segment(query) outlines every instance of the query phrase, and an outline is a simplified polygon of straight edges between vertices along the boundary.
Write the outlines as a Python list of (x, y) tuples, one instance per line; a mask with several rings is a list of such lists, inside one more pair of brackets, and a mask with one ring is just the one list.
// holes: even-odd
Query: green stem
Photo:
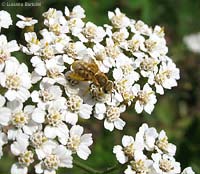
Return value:
[(115, 165), (106, 169), (101, 171), (99, 170), (94, 169), (88, 166), (77, 161), (74, 161), (74, 165), (80, 168), (85, 171), (90, 173), (91, 174), (104, 174), (109, 173), (115, 170), (121, 166), (118, 164)]
[(104, 174), (109, 173), (113, 171), (114, 171), (120, 167), (120, 166), (121, 165), (117, 164), (113, 166), (108, 168), (100, 173)]
[(96, 170), (88, 166), (77, 161), (74, 161), (74, 165), (84, 170), (85, 171), (86, 171), (93, 174), (101, 174), (101, 171)]

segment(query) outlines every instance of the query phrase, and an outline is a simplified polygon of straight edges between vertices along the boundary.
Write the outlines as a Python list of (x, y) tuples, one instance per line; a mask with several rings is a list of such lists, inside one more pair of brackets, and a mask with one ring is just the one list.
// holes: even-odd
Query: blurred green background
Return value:
[[(16, 7), (0, 6), (0, 9), (4, 9), (11, 13), (14, 23), (16, 22), (16, 14), (20, 14), (33, 17), (42, 21), (42, 13), (52, 7), (64, 11), (64, 6), (68, 6), (71, 10), (76, 5), (80, 4), (86, 10), (87, 19), (99, 25), (101, 25), (108, 22), (107, 14), (108, 10), (114, 10), (117, 6), (129, 17), (137, 20), (140, 19), (147, 23), (148, 25), (153, 26), (157, 24), (165, 27), (166, 38), (169, 49), (169, 56), (171, 56), (181, 71), (181, 79), (178, 83), (178, 87), (172, 89), (166, 92), (164, 96), (159, 96), (155, 109), (151, 116), (145, 114), (137, 115), (131, 107), (129, 111), (122, 115), (127, 124), (124, 131), (119, 131), (115, 130), (114, 132), (105, 131), (103, 127), (103, 122), (96, 120), (92, 120), (81, 124), (87, 127), (87, 132), (93, 132), (95, 142), (92, 148), (93, 153), (88, 160), (82, 162), (96, 169), (103, 169), (113, 165), (117, 162), (112, 152), (113, 146), (120, 143), (122, 135), (126, 134), (134, 136), (140, 125), (145, 122), (150, 126), (154, 126), (159, 130), (163, 129), (166, 131), (170, 141), (177, 145), (177, 152), (176, 157), (177, 161), (181, 162), (183, 168), (188, 166), (192, 166), (196, 173), (200, 173), (200, 55), (189, 52), (183, 42), (183, 37), (188, 34), (200, 31), (200, 0), (47, 0), (40, 0), (43, 6), (37, 7)], [(11, 165), (14, 160), (9, 153), (9, 149), (7, 149), (5, 154), (0, 163), (0, 174), (7, 174)], [(20, 30), (16, 29), (13, 25), (8, 31), (4, 30), (9, 39), (21, 40)], [(60, 170), (58, 174), (82, 174), (87, 173), (78, 168), (74, 167), (74, 170)], [(21, 61), (30, 62), (25, 58), (23, 54), (18, 53), (18, 57)], [(113, 172), (113, 174), (122, 174), (123, 168), (118, 171)], [(10, 0), (6, 2), (25, 2), (23, 1), (12, 1)], [(28, 2), (38, 2), (34, 0), (25, 1)], [(34, 174), (32, 171), (28, 174)]]

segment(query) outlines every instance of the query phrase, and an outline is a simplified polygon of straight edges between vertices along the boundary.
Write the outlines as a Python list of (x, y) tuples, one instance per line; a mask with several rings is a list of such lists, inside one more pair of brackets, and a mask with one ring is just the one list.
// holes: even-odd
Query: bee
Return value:
[(90, 81), (95, 85), (100, 88), (106, 93), (111, 93), (113, 88), (113, 82), (110, 80), (108, 78), (104, 73), (99, 70), (98, 65), (93, 61), (95, 60), (85, 61), (81, 60), (77, 60), (71, 65), (72, 71), (68, 74), (68, 78), (79, 81)]

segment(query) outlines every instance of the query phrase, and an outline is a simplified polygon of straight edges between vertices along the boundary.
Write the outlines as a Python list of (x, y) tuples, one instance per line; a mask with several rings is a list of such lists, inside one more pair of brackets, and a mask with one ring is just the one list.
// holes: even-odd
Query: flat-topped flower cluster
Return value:
[(147, 124), (143, 124), (139, 129), (139, 130), (136, 134), (135, 138), (131, 136), (124, 135), (122, 139), (122, 146), (118, 145), (114, 146), (113, 151), (119, 163), (127, 165), (127, 169), (123, 172), (126, 174), (183, 174), (194, 174), (194, 173), (191, 167), (186, 167), (181, 173), (180, 163), (176, 161), (174, 157), (176, 150), (176, 146), (173, 144), (168, 142), (168, 138), (166, 134), (163, 130), (159, 133), (157, 131), (154, 127), (150, 127), (149, 128)]
[[(16, 15), (20, 20), (15, 24), (20, 28), (25, 30), (24, 37), (27, 45), (18, 44), (16, 40), (8, 41), (4, 34), (0, 35), (0, 139), (0, 156), (3, 156), (2, 146), (9, 143), (12, 154), (16, 156), (19, 161), (11, 167), (11, 174), (27, 174), (29, 165), (34, 164), (36, 173), (54, 174), (59, 167), (63, 167), (72, 168), (73, 159), (72, 155), (76, 154), (85, 161), (91, 153), (89, 146), (93, 143), (92, 134), (88, 133), (84, 134), (83, 126), (78, 125), (79, 119), (88, 119), (94, 117), (100, 120), (104, 120), (104, 128), (113, 131), (115, 127), (116, 129), (122, 130), (126, 122), (122, 120), (121, 115), (129, 106), (134, 105), (137, 113), (144, 111), (151, 114), (157, 101), (156, 94), (164, 95), (164, 89), (170, 89), (176, 85), (179, 78), (179, 71), (172, 59), (167, 56), (168, 49), (165, 41), (163, 28), (156, 26), (153, 29), (143, 22), (130, 19), (118, 9), (113, 12), (108, 12), (108, 17), (111, 23), (103, 26), (98, 26), (91, 22), (85, 22), (85, 12), (83, 8), (78, 5), (74, 7), (71, 12), (66, 6), (64, 12), (51, 8), (47, 12), (43, 13), (44, 21), (44, 27), (38, 32), (34, 32), (34, 26), (38, 21), (30, 17), (25, 17), (21, 15)], [(8, 28), (13, 23), (9, 13), (2, 10), (0, 13), (0, 28)], [(10, 54), (16, 51), (22, 51), (33, 66), (29, 69), (26, 64), (19, 62), (17, 58)]]

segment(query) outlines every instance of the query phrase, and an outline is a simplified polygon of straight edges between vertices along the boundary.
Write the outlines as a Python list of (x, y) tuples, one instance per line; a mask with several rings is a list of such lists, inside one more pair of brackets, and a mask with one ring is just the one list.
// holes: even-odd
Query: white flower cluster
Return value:
[(168, 142), (168, 137), (163, 129), (159, 134), (156, 129), (152, 127), (148, 127), (148, 124), (143, 124), (139, 129), (139, 130), (136, 134), (135, 138), (131, 136), (124, 135), (122, 139), (122, 146), (118, 145), (114, 146), (113, 151), (119, 163), (128, 165), (124, 173), (126, 174), (184, 174), (194, 174), (194, 173), (191, 167), (184, 169), (182, 173), (181, 172), (180, 163), (176, 161), (174, 157), (176, 150), (176, 146)]
[[(78, 120), (78, 114), (81, 118), (88, 119), (92, 113), (97, 119), (104, 120), (104, 124), (105, 128), (111, 131), (115, 128), (121, 131), (126, 123), (120, 117), (120, 113), (124, 112), (127, 106), (134, 105), (137, 113), (141, 113), (143, 110), (151, 114), (157, 101), (156, 94), (164, 94), (164, 89), (170, 89), (176, 85), (179, 78), (179, 70), (170, 58), (166, 55), (168, 50), (165, 41), (163, 28), (157, 26), (153, 29), (149, 27), (141, 21), (137, 21), (130, 19), (118, 9), (113, 12), (109, 12), (108, 15), (111, 25), (98, 26), (91, 22), (84, 23), (82, 18), (85, 18), (85, 11), (79, 6), (75, 6), (71, 12), (66, 6), (64, 12), (51, 8), (47, 12), (43, 13), (45, 29), (40, 30), (41, 37), (34, 32), (25, 32), (26, 46), (21, 46), (23, 52), (31, 56), (31, 61), (33, 68), (32, 76), (31, 78), (33, 83), (40, 83), (40, 89), (32, 93), (32, 100), (40, 106), (49, 102), (40, 100), (39, 98), (44, 98), (43, 93), (44, 90), (52, 90), (51, 95), (56, 96), (64, 96), (67, 100), (67, 109), (68, 117), (66, 121), (74, 125)], [(24, 18), (17, 16), (26, 21), (22, 24), (29, 26), (37, 21), (31, 18)]]
[(183, 40), (189, 50), (195, 53), (200, 54), (200, 32), (196, 33), (195, 33), (184, 36)]
[[(83, 134), (83, 127), (76, 124), (78, 120), (78, 115), (84, 118), (89, 118), (92, 111), (92, 106), (85, 104), (81, 98), (77, 95), (72, 95), (69, 97), (63, 96), (64, 86), (59, 83), (63, 78), (62, 73), (66, 68), (60, 61), (60, 57), (56, 57), (48, 61), (44, 62), (39, 59), (42, 57), (33, 57), (31, 60), (36, 67), (33, 74), (37, 72), (37, 68), (41, 70), (45, 70), (46, 80), (44, 79), (38, 83), (39, 87), (38, 89), (32, 85), (35, 77), (29, 73), (28, 68), (24, 63), (20, 63), (16, 57), (11, 56), (12, 52), (20, 50), (20, 47), (15, 40), (8, 41), (6, 36), (2, 34), (0, 36), (0, 119), (0, 157), (3, 155), (2, 146), (9, 143), (12, 154), (17, 157), (18, 162), (12, 165), (11, 170), (11, 174), (27, 174), (29, 166), (36, 161), (40, 162), (35, 163), (35, 173), (55, 173), (58, 167), (62, 167), (73, 168), (72, 154), (76, 154), (82, 159), (86, 160), (91, 152), (88, 147), (93, 143), (92, 134)], [(31, 38), (31, 37), (33, 33), (25, 33), (26, 40), (31, 39), (30, 42), (35, 42), (35, 45), (29, 44), (33, 52), (41, 51), (45, 55), (49, 55), (48, 44), (47, 40), (44, 40), (44, 49), (41, 45), (37, 47), (37, 39)], [(9, 13), (0, 10), (0, 28), (8, 28), (12, 23)], [(21, 28), (31, 27), (38, 21), (31, 18), (27, 18), (20, 15), (16, 15), (23, 21), (18, 21), (16, 25)], [(44, 67), (37, 65), (41, 62), (43, 62)], [(30, 90), (32, 86), (34, 90)], [(32, 102), (27, 100), (32, 99)]]
[[(24, 37), (27, 45), (20, 45), (14, 40), (9, 42), (4, 34), (0, 34), (0, 148), (0, 156), (3, 156), (2, 146), (9, 143), (12, 154), (18, 158), (18, 162), (14, 164), (11, 169), (11, 174), (27, 174), (29, 165), (34, 164), (36, 173), (55, 174), (58, 167), (64, 167), (71, 168), (73, 162), (72, 155), (76, 154), (82, 159), (86, 160), (91, 153), (89, 146), (93, 143), (92, 134), (84, 134), (83, 127), (77, 124), (80, 119), (90, 119), (92, 115), (99, 120), (104, 120), (104, 127), (111, 131), (115, 129), (122, 130), (126, 123), (121, 118), (121, 113), (125, 111), (127, 107), (133, 104), (137, 113), (141, 113), (143, 110), (151, 114), (157, 101), (156, 94), (164, 94), (164, 89), (170, 89), (176, 85), (179, 78), (179, 70), (170, 58), (166, 55), (168, 50), (165, 42), (163, 28), (158, 26), (151, 28), (141, 21), (137, 21), (130, 19), (118, 9), (113, 12), (109, 12), (108, 15), (111, 25), (98, 26), (91, 22), (84, 22), (85, 12), (80, 6), (75, 6), (71, 11), (66, 7), (64, 12), (51, 8), (43, 14), (45, 27), (39, 31), (40, 37), (34, 30), (34, 26), (38, 21), (30, 17), (25, 17), (21, 15), (16, 15), (20, 20), (15, 24), (20, 28), (25, 29)], [(11, 53), (19, 50), (26, 54), (32, 65), (31, 72), (29, 72), (27, 65), (18, 61)], [(0, 13), (0, 28), (7, 28), (13, 23), (9, 13), (2, 10)], [(170, 155), (174, 152), (170, 143), (165, 149)], [(157, 144), (157, 152), (164, 150)], [(147, 148), (153, 148), (151, 142)], [(158, 136), (162, 139), (163, 134)], [(129, 147), (126, 152), (129, 153)], [(124, 161), (128, 160), (124, 157)]]

